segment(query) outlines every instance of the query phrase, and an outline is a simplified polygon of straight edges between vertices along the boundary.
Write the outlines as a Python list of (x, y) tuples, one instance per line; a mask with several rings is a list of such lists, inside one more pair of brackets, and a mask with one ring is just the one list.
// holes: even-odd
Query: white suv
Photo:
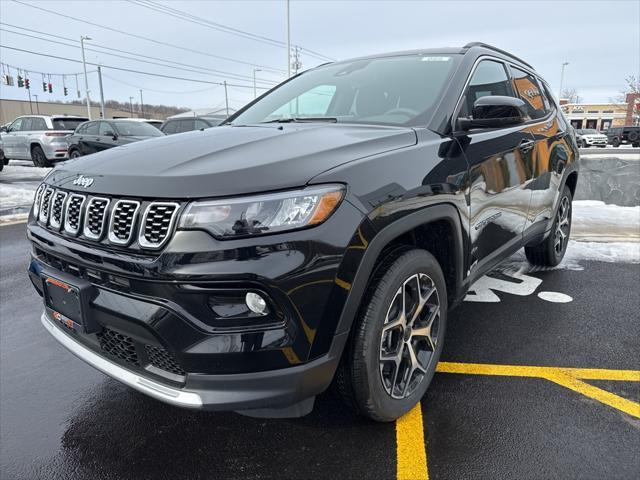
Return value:
[(601, 133), (594, 129), (576, 129), (576, 139), (580, 148), (587, 148), (591, 146), (597, 146), (603, 148), (607, 145), (608, 141), (607, 136)]
[(76, 127), (88, 119), (84, 117), (66, 116), (29, 115), (16, 118), (2, 135), (3, 147), (6, 158), (13, 159), (32, 160), (35, 166), (42, 167), (51, 166), (53, 162), (67, 159), (67, 137), (73, 133)]

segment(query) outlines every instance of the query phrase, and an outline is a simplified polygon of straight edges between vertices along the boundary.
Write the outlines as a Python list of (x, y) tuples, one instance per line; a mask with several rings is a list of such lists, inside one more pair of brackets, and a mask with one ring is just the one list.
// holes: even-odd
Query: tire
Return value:
[(619, 137), (618, 139), (617, 137), (613, 139), (611, 144), (612, 144), (613, 147), (619, 147), (621, 143)]
[(69, 152), (69, 159), (79, 158), (81, 155), (80, 151), (76, 149), (74, 149)]
[[(336, 375), (336, 385), (345, 402), (358, 414), (380, 422), (394, 421), (409, 411), (420, 401), (433, 377), (442, 349), (447, 317), (447, 291), (442, 271), (436, 259), (428, 251), (417, 249), (403, 249), (391, 254), (382, 262), (373, 277), (365, 295)], [(402, 294), (407, 305), (412, 304), (409, 313), (410, 321), (403, 323), (401, 312)]]
[(39, 145), (34, 145), (31, 150), (31, 157), (33, 162), (36, 167), (50, 167), (51, 163), (46, 157), (43, 150)]
[(570, 236), (572, 207), (572, 197), (570, 189), (565, 185), (554, 216), (554, 220), (550, 234), (544, 241), (537, 245), (525, 247), (525, 253), (528, 260), (532, 265), (553, 267), (558, 265), (564, 257)]
[(636, 148), (640, 148), (640, 143), (634, 143), (633, 142), (632, 147)]

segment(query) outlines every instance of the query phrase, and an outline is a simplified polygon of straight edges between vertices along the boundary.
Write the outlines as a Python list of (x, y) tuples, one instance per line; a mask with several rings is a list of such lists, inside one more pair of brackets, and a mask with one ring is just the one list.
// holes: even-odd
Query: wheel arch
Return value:
[[(463, 231), (460, 216), (456, 208), (452, 204), (444, 203), (431, 206), (409, 214), (379, 230), (369, 243), (360, 263), (336, 328), (336, 335), (349, 332), (360, 307), (362, 299), (378, 266), (386, 255), (398, 248), (407, 247), (422, 248), (430, 252), (439, 262), (446, 280), (449, 300), (449, 304), (454, 304), (463, 292), (464, 253), (466, 244), (463, 240)], [(446, 235), (442, 239), (434, 237), (438, 233)]]

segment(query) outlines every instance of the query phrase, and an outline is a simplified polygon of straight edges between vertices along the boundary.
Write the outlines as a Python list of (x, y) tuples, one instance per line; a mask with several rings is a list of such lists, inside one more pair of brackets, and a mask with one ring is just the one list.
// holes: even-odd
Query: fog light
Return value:
[(253, 312), (260, 315), (265, 315), (267, 312), (267, 305), (265, 299), (260, 295), (251, 291), (246, 294), (245, 300), (247, 307)]

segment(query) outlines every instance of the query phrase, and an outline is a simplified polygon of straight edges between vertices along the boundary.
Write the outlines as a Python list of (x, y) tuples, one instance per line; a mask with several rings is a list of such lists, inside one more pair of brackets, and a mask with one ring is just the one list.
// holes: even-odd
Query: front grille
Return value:
[(116, 202), (112, 212), (108, 236), (112, 243), (124, 245), (128, 244), (131, 240), (137, 214), (140, 204), (139, 202), (126, 200), (121, 200)]
[(49, 217), (51, 201), (52, 196), (54, 192), (53, 188), (47, 187), (42, 195), (39, 214), (39, 221), (46, 225)]
[(51, 206), (50, 219), (50, 224), (53, 228), (58, 230), (61, 228), (64, 209), (64, 203), (68, 193), (61, 191), (57, 190), (54, 195)]
[(108, 354), (133, 365), (140, 366), (139, 360), (136, 351), (135, 345), (131, 337), (105, 327), (102, 332), (97, 334), (100, 344), (101, 349)]
[(179, 205), (178, 203), (160, 202), (156, 202), (149, 205), (145, 212), (139, 237), (139, 242), (142, 247), (151, 248), (159, 248), (167, 239), (173, 224)]
[(99, 240), (102, 236), (104, 230), (105, 222), (107, 215), (107, 208), (109, 204), (109, 199), (100, 197), (94, 197), (88, 202), (85, 213), (85, 218), (84, 235), (88, 238), (95, 240)]
[(145, 345), (145, 348), (150, 364), (160, 369), (177, 375), (184, 376), (185, 372), (177, 363), (173, 356), (163, 348), (149, 345)]
[(67, 202), (64, 220), (64, 231), (74, 235), (78, 234), (82, 218), (82, 208), (86, 198), (84, 195), (75, 194), (71, 194)]
[(158, 250), (169, 240), (177, 219), (181, 204), (177, 202), (155, 201), (148, 202), (130, 199), (111, 198), (100, 196), (94, 196), (54, 189), (43, 183), (36, 191), (33, 211), (40, 224), (54, 231), (62, 231), (65, 235), (78, 236), (83, 239), (125, 247), (140, 248), (146, 250)]

